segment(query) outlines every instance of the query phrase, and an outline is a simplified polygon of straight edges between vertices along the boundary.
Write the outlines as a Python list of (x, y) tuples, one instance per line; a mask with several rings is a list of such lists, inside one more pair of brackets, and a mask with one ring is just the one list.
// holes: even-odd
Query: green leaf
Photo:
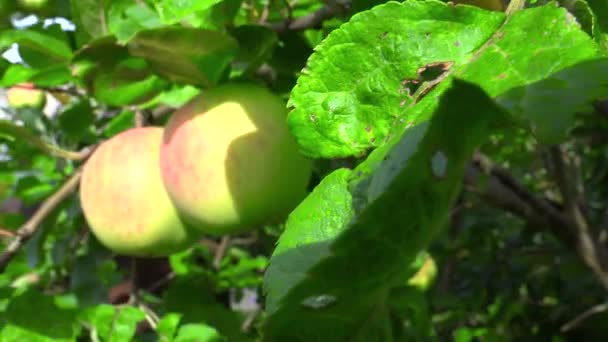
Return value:
[(100, 337), (105, 341), (131, 341), (135, 333), (138, 323), (145, 318), (145, 314), (140, 310), (132, 306), (126, 306), (116, 307), (106, 304), (101, 304), (87, 309), (83, 314), (82, 320), (88, 324), (90, 329), (94, 335)]
[[(451, 204), (459, 190), (466, 165), (476, 147), (489, 136), (491, 122), (505, 114), (480, 88), (455, 79), (451, 88), (444, 93), (430, 123), (422, 123), (424, 132), (413, 153), (390, 153), (385, 157), (401, 159), (394, 179), (384, 192), (376, 197), (351, 220), (351, 225), (330, 245), (330, 254), (310, 269), (304, 278), (282, 300), (278, 309), (266, 320), (263, 330), (264, 341), (368, 340), (386, 340), (386, 329), (382, 328), (386, 318), (387, 299), (392, 287), (401, 285), (412, 273), (410, 266), (445, 224)], [(445, 160), (441, 167), (432, 167), (439, 159)], [(306, 245), (282, 254), (296, 253)], [(306, 325), (294, 325), (293, 322), (306, 322)]]
[[(597, 48), (592, 39), (581, 30), (578, 24), (567, 11), (552, 4), (516, 12), (507, 22), (504, 13), (493, 12), (470, 6), (449, 6), (439, 1), (408, 1), (403, 3), (391, 2), (353, 16), (350, 21), (331, 33), (315, 50), (292, 92), (288, 105), (294, 108), (287, 120), (304, 153), (310, 156), (329, 158), (361, 155), (370, 149), (382, 145), (395, 132), (399, 133), (407, 126), (429, 119), (438, 97), (449, 85), (448, 79), (458, 77), (480, 85), (492, 98), (512, 88), (535, 82), (563, 68), (597, 55)], [(569, 49), (562, 49), (566, 41)]]
[(64, 150), (46, 142), (26, 128), (18, 126), (10, 120), (0, 120), (0, 138), (18, 139), (33, 146), (46, 153), (51, 155), (68, 159), (80, 159), (80, 153)]
[(608, 33), (608, 1), (604, 0), (586, 0), (586, 2), (592, 10), (597, 17), (597, 23), (599, 27), (603, 33)]
[(5, 30), (0, 36), (0, 47), (9, 47), (14, 43), (32, 50), (34, 50), (43, 55), (50, 61), (54, 63), (67, 63), (72, 56), (72, 52), (68, 44), (64, 41), (47, 33), (30, 30)]
[(154, 0), (155, 5), (159, 13), (161, 20), (164, 24), (172, 24), (177, 23), (188, 17), (192, 16), (198, 13), (206, 11), (223, 0), (183, 0), (179, 1), (169, 0)]
[(21, 64), (13, 64), (4, 71), (0, 85), (3, 87), (9, 87), (17, 84), (23, 82), (28, 81), (32, 76), (36, 74), (37, 70), (28, 67)]
[(107, 12), (107, 18), (108, 32), (116, 36), (120, 43), (125, 43), (135, 36), (139, 31), (158, 27), (162, 25), (158, 13), (149, 7), (143, 2), (134, 2), (130, 0), (113, 0), (109, 5)]
[(155, 72), (171, 81), (178, 83), (202, 86), (210, 86), (216, 84), (220, 79), (230, 62), (236, 54), (238, 47), (236, 41), (226, 34), (216, 31), (201, 29), (181, 27), (162, 27), (164, 28), (140, 31), (128, 44), (129, 51), (132, 55), (144, 58)]
[(218, 332), (214, 328), (204, 324), (186, 324), (181, 326), (177, 335), (174, 341), (177, 342), (216, 342), (225, 341)]
[(139, 104), (147, 101), (153, 98), (164, 90), (169, 85), (166, 81), (151, 73), (144, 60), (140, 59), (131, 58), (118, 63), (113, 71), (106, 70), (97, 74), (93, 84), (93, 87), (96, 99), (104, 103), (117, 106)]
[(245, 74), (255, 71), (264, 61), (270, 57), (278, 41), (278, 38), (275, 32), (266, 27), (258, 25), (244, 25), (236, 28), (231, 31), (232, 36), (235, 37), (239, 44), (239, 52), (235, 59), (236, 66)]
[(83, 31), (87, 33), (89, 37), (96, 38), (107, 34), (107, 26), (106, 9), (103, 1), (93, 0), (71, 0), (71, 3), (73, 15), (73, 19), (81, 30), (77, 31)]
[(91, 106), (88, 100), (82, 100), (69, 106), (59, 114), (58, 119), (59, 126), (63, 132), (71, 139), (75, 141), (80, 141), (81, 138), (91, 131), (92, 126), (95, 121), (95, 115)]
[(187, 277), (179, 277), (173, 280), (169, 288), (164, 294), (163, 301), (168, 312), (178, 312), (183, 315), (181, 321), (184, 324), (195, 323), (204, 323), (218, 330), (221, 335), (226, 337), (230, 341), (236, 342), (249, 340), (240, 330), (241, 321), (237, 313), (231, 311), (225, 308), (212, 297), (205, 279), (185, 276)]
[(270, 265), (266, 271), (264, 279), (264, 289), (266, 293), (266, 310), (270, 313), (275, 311), (281, 298), (286, 294), (288, 290), (304, 278), (309, 268), (328, 254), (329, 250), (329, 244), (345, 227), (352, 215), (351, 202), (351, 195), (348, 189), (348, 182), (351, 171), (347, 169), (339, 169), (324, 178), (308, 197), (291, 213), (287, 221), (285, 230), (281, 236), (270, 260)]
[(30, 341), (34, 342), (43, 341), (73, 341), (80, 330), (76, 320), (76, 313), (74, 310), (61, 308), (51, 296), (46, 296), (34, 290), (29, 290), (12, 298), (8, 305), (5, 315), (7, 324), (0, 331), (0, 340), (5, 341)]
[(174, 341), (174, 337), (177, 331), (181, 318), (181, 314), (177, 313), (166, 313), (158, 323), (156, 330), (160, 338), (160, 342), (169, 342)]
[(107, 104), (119, 106), (146, 102), (157, 95), (168, 86), (167, 82), (152, 73), (150, 65), (143, 59), (130, 56), (126, 47), (118, 45), (114, 37), (102, 37), (92, 42), (77, 52), (72, 61), (72, 72), (91, 93), (100, 101)]
[(608, 59), (604, 58), (580, 63), (560, 71), (540, 81), (522, 87), (514, 88), (497, 98), (498, 102), (513, 113), (519, 118), (530, 121), (533, 132), (540, 141), (547, 144), (553, 144), (561, 142), (566, 139), (568, 134), (574, 125), (576, 114), (593, 111), (592, 102), (600, 98), (608, 96)]
[(109, 138), (119, 133), (129, 129), (133, 127), (135, 114), (133, 111), (126, 110), (119, 113), (119, 114), (112, 118), (103, 131), (103, 135), (105, 138)]

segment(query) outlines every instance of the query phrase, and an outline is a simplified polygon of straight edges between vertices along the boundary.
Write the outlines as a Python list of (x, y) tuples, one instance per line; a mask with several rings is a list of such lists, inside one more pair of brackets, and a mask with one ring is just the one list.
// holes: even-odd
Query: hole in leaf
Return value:
[(314, 309), (323, 309), (336, 302), (336, 297), (331, 295), (324, 294), (322, 295), (309, 297), (304, 300), (303, 300), (301, 304), (306, 307)]
[(448, 160), (447, 157), (443, 151), (437, 151), (433, 156), (431, 162), (431, 166), (434, 176), (441, 178), (445, 177), (447, 169)]

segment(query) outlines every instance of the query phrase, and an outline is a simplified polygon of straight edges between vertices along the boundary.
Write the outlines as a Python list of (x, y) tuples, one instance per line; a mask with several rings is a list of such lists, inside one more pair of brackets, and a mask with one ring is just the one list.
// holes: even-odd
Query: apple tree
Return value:
[(377, 0), (0, 0), (0, 337), (0, 341), (400, 341), (605, 340), (608, 336), (608, 171), (608, 2), (604, 0), (460, 0), (452, 2), (436, 0), (381, 1)]

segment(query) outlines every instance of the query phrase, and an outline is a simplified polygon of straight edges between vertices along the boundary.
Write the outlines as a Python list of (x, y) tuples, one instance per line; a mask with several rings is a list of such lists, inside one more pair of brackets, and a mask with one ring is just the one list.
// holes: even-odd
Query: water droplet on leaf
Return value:
[(441, 178), (445, 176), (447, 169), (448, 160), (447, 157), (443, 151), (436, 151), (432, 158), (431, 162), (431, 166), (433, 174), (437, 177)]
[(337, 300), (335, 296), (323, 294), (323, 295), (309, 297), (304, 300), (303, 300), (301, 304), (306, 307), (314, 309), (322, 309), (332, 304)]

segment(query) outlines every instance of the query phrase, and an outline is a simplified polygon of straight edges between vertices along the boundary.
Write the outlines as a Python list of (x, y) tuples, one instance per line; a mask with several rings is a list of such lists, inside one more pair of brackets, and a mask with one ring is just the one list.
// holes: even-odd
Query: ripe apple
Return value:
[(299, 154), (299, 148), (289, 131), (286, 121), (287, 110), (284, 102), (265, 87), (249, 84), (229, 84), (210, 89), (197, 96), (173, 114), (166, 126), (160, 156), (161, 174), (167, 190), (182, 217), (204, 233), (218, 235), (249, 230), (269, 222), (283, 219), (305, 196), (312, 168), (311, 161)]
[(145, 257), (164, 256), (186, 249), (196, 236), (180, 219), (162, 183), (159, 166), (159, 150), (163, 132), (162, 128), (157, 127), (134, 128), (121, 133), (104, 142), (98, 147), (87, 161), (84, 167), (80, 185), (80, 195), (82, 208), (86, 219), (93, 233), (104, 246), (120, 254)]
[(46, 95), (44, 91), (36, 89), (34, 84), (30, 83), (22, 83), (12, 87), (7, 90), (6, 94), (9, 105), (14, 108), (19, 109), (19, 108), (32, 107), (38, 109), (42, 109), (46, 102)]

